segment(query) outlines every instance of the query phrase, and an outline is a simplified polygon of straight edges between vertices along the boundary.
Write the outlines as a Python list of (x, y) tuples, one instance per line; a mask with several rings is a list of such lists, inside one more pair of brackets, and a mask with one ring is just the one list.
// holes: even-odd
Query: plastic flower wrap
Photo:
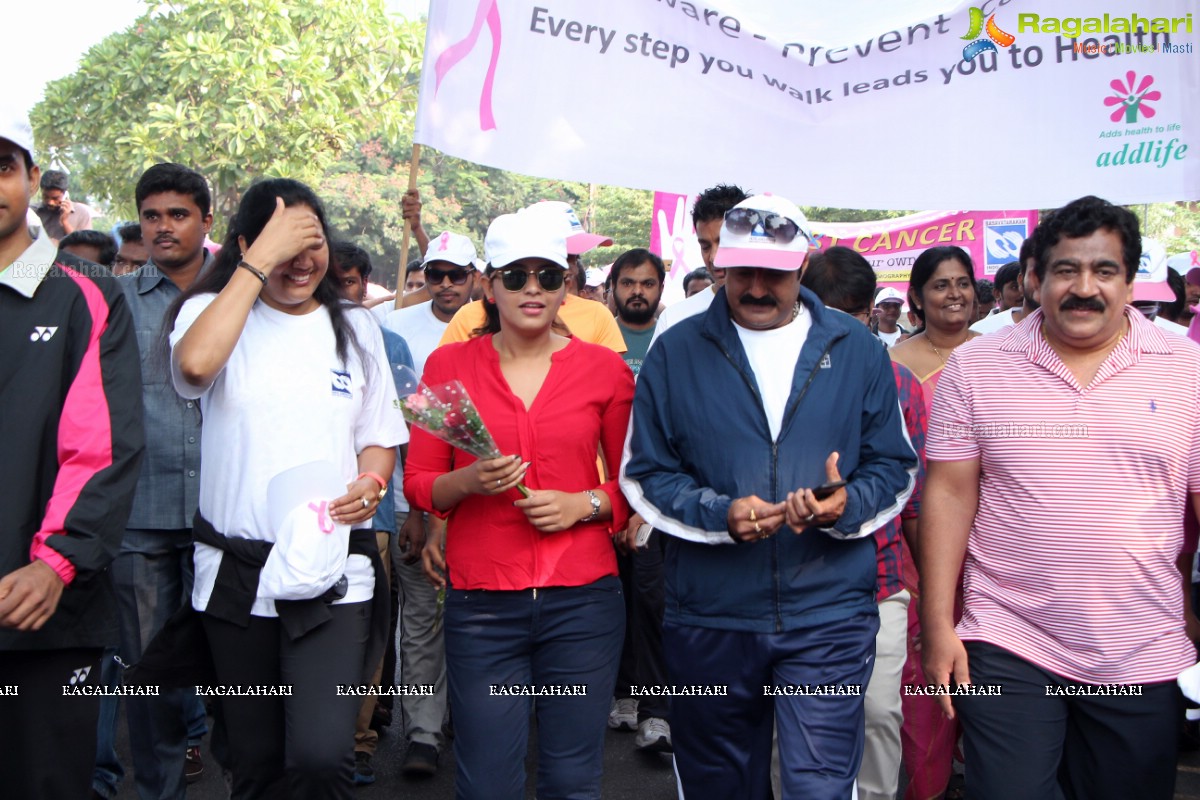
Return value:
[[(421, 383), (413, 371), (400, 366), (398, 385), (402, 414), (407, 422), (456, 447), (481, 460), (499, 458), (502, 454), (484, 423), (476, 407), (461, 383), (457, 380), (433, 387)], [(516, 488), (527, 498), (530, 494), (529, 489), (519, 482)]]

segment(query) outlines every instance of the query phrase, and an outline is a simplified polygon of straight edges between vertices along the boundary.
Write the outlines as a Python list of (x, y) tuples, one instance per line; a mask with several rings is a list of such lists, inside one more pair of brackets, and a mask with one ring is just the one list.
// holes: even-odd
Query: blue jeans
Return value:
[[(114, 583), (117, 593), (121, 635), (120, 656), (126, 665), (139, 661), (143, 651), (173, 613), (190, 600), (193, 577), (191, 530), (127, 530), (120, 551), (112, 566)], [(186, 792), (185, 754), (189, 739), (204, 732), (203, 708), (192, 689), (163, 689), (158, 697), (129, 697), (126, 704), (135, 783), (140, 800), (184, 800)]]
[[(96, 761), (93, 773), (93, 790), (102, 797), (112, 800), (117, 796), (118, 790), (125, 773), (115, 751), (116, 728), (120, 698), (116, 696), (105, 696), (100, 699), (100, 707), (97, 728), (97, 744)], [(115, 659), (116, 648), (108, 648), (103, 653), (100, 669), (100, 684), (107, 687), (118, 687), (121, 682), (121, 668)]]
[(491, 687), (584, 686), (586, 695), (544, 695), (536, 698), (538, 749), (537, 796), (542, 800), (599, 798), (607, 717), (624, 634), (624, 602), (618, 578), (613, 575), (581, 587), (555, 587), (521, 591), (447, 590), (445, 606), (445, 649), (450, 700), (455, 722), (456, 796), (460, 800), (522, 800), (525, 796), (525, 764), (532, 697), (527, 694), (496, 695)]

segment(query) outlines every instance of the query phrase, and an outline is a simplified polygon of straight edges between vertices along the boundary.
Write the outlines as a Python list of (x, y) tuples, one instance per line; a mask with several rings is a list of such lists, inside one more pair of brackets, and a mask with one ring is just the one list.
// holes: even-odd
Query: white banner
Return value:
[(785, 196), (802, 205), (868, 208), (1050, 208), (1087, 193), (1123, 203), (1200, 199), (1200, 59), (1193, 0), (989, 0), (985, 2), (830, 0), (431, 0), (415, 141), (476, 162), (540, 176), (691, 194), (721, 181)]

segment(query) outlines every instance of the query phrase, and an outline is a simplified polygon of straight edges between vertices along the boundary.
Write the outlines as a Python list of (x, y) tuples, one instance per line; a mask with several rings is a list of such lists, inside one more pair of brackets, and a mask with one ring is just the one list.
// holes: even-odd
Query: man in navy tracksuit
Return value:
[[(798, 280), (814, 239), (799, 208), (779, 197), (755, 196), (726, 212), (716, 266), (728, 268), (726, 282), (707, 312), (676, 325), (649, 350), (637, 389), (620, 485), (634, 508), (667, 535), (664, 648), (675, 691), (672, 708), (676, 767), (685, 795), (696, 798), (769, 798), (772, 724), (778, 727), (784, 798), (849, 798), (863, 750), (863, 693), (872, 669), (877, 626), (874, 531), (899, 513), (912, 489), (918, 462), (904, 427), (889, 359), (869, 330), (844, 313), (826, 309)], [(845, 487), (812, 491), (845, 475)]]

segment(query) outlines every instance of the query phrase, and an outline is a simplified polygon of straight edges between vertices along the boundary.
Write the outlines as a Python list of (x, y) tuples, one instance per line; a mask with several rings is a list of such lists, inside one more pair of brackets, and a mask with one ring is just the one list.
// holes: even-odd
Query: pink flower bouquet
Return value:
[[(479, 459), (500, 458), (502, 454), (461, 382), (456, 380), (439, 386), (431, 387), (419, 382), (412, 371), (401, 366), (401, 411), (407, 422), (456, 447)], [(521, 483), (516, 487), (526, 498), (531, 491)]]

